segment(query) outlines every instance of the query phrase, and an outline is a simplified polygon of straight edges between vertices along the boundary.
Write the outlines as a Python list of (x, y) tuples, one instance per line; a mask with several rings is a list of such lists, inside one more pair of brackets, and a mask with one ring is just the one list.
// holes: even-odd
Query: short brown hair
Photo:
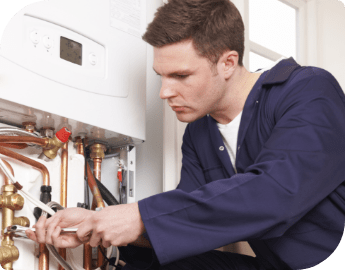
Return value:
[(242, 18), (238, 10), (232, 2), (228, 0), (169, 0), (169, 2), (158, 9), (152, 22), (148, 25), (146, 33), (143, 36), (143, 40), (155, 47), (160, 47), (188, 39), (192, 39), (195, 47), (201, 56), (208, 58), (213, 64), (217, 63), (221, 55), (227, 50), (233, 50), (238, 52), (239, 56), (239, 65), (243, 67), (244, 41), (244, 26)]

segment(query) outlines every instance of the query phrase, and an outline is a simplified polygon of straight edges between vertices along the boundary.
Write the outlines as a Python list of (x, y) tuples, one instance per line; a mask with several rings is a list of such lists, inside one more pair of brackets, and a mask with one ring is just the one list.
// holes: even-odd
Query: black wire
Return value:
[(98, 250), (100, 250), (100, 251), (105, 259), (106, 259), (109, 265), (115, 267), (115, 269), (121, 269), (123, 268), (119, 265), (117, 266), (115, 265), (116, 259), (116, 257), (108, 258), (107, 257), (103, 250), (101, 246), (98, 246)]
[(118, 205), (119, 203), (110, 191), (94, 176), (96, 182), (99, 190), (100, 190), (101, 195), (103, 199), (109, 206), (114, 205)]
[(84, 181), (85, 179), (84, 188), (84, 199), (86, 204), (86, 208), (89, 210), (91, 209), (90, 206), (89, 190), (87, 174), (87, 168), (86, 151), (85, 142), (85, 138), (83, 138), (82, 141), (83, 145), (84, 159)]

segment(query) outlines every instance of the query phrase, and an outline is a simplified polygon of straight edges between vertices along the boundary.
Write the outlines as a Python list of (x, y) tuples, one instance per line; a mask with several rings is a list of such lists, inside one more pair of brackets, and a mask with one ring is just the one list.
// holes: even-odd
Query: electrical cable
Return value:
[(116, 246), (117, 254), (116, 259), (114, 263), (112, 259), (115, 259), (113, 258), (109, 258), (111, 259), (107, 258), (110, 257), (111, 253), (109, 256), (109, 251), (107, 255), (105, 255), (104, 251), (101, 249), (99, 249), (102, 254), (107, 261), (110, 266), (115, 266), (113, 267), (117, 268), (119, 261), (119, 251), (117, 247)]
[(91, 210), (91, 207), (89, 195), (89, 190), (87, 174), (87, 161), (85, 157), (86, 150), (85, 143), (86, 141), (84, 137), (82, 140), (83, 151), (84, 155), (83, 154), (84, 160), (84, 178), (85, 182), (84, 185), (85, 187), (84, 192), (85, 190), (84, 199), (88, 210)]
[(100, 190), (101, 194), (101, 195), (103, 199), (109, 206), (112, 205), (118, 205), (119, 203), (110, 191), (95, 177), (96, 182), (99, 190)]

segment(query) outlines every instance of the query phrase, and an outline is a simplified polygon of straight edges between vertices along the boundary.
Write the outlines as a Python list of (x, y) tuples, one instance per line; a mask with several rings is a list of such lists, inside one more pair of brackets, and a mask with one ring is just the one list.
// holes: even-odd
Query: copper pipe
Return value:
[(50, 181), (49, 172), (46, 167), (42, 164), (29, 158), (0, 146), (0, 154), (13, 158), (31, 166), (39, 170), (43, 175), (43, 185), (49, 186), (50, 185)]
[(0, 143), (0, 147), (1, 146), (9, 148), (19, 149), (23, 149), (27, 148), (27, 145), (18, 143)]
[[(104, 154), (106, 150), (106, 146), (102, 144), (98, 143), (94, 143), (90, 148), (91, 149), (90, 158), (93, 159), (94, 164), (94, 168), (93, 173), (94, 171), (94, 175), (100, 182), (101, 180), (101, 164), (103, 157), (104, 159)], [(98, 255), (97, 265), (103, 269), (104, 261), (105, 259), (101, 251), (101, 250), (105, 251), (105, 248), (99, 246)], [(94, 203), (97, 198), (94, 197)], [(104, 205), (103, 201), (102, 204)], [(98, 206), (98, 201), (97, 204)]]
[[(61, 257), (66, 261), (66, 255), (67, 257), (66, 249), (64, 248), (59, 248), (59, 251), (58, 252)], [(66, 268), (63, 268), (60, 264), (58, 267), (59, 270), (63, 270)]]
[[(87, 244), (84, 244), (84, 255), (83, 266), (85, 270), (92, 270), (92, 248), (89, 243), (85, 243)], [(77, 154), (80, 154), (84, 156), (84, 146), (81, 138), (77, 136), (76, 140), (77, 150)]]
[(87, 244), (84, 244), (84, 269), (87, 270), (91, 270), (92, 268), (92, 248), (89, 243), (85, 243)]
[(33, 143), (39, 145), (43, 147), (47, 146), (49, 142), (49, 139), (47, 138), (39, 138), (28, 136), (2, 136), (1, 134), (0, 138), (0, 142), (3, 143)]
[[(61, 184), (60, 199), (60, 205), (66, 208), (67, 206), (67, 190), (68, 170), (68, 142), (66, 142), (61, 149), (62, 149), (61, 156)], [(59, 248), (59, 253), (64, 260), (66, 260), (66, 249)], [(60, 264), (58, 268), (60, 270), (64, 270), (64, 269)]]
[(80, 154), (84, 156), (84, 146), (83, 141), (80, 136), (78, 136), (75, 138), (75, 142), (77, 150), (77, 154)]
[(101, 180), (101, 167), (102, 159), (100, 158), (95, 158), (93, 159), (94, 165), (94, 170), (93, 168), (94, 174), (94, 175), (100, 182)]
[[(10, 171), (13, 176), (14, 176), (14, 171), (12, 167), (6, 160), (2, 160), (7, 167)], [(5, 173), (4, 176), (4, 185), (8, 185), (12, 184), (12, 183), (6, 175)]]
[[(0, 146), (0, 154), (13, 158), (31, 166), (39, 170), (43, 175), (43, 185), (49, 186), (50, 185), (50, 181), (49, 172), (46, 167), (42, 164), (24, 156), (19, 154)], [(49, 268), (49, 252), (45, 245), (46, 244), (40, 244), (39, 247), (40, 252), (39, 257), (39, 270), (48, 270)]]
[(48, 270), (49, 268), (49, 252), (45, 244), (39, 244), (39, 270)]
[[(100, 182), (101, 180), (101, 165), (102, 159), (100, 158), (95, 158), (93, 159), (94, 165), (94, 175)], [(97, 249), (102, 249), (103, 253), (101, 252), (102, 251), (98, 250), (98, 258), (97, 262), (98, 267), (102, 267), (102, 266), (104, 263), (105, 258), (104, 258), (103, 254), (104, 252), (105, 254), (105, 248), (101, 246), (97, 247), (99, 248)], [(103, 207), (104, 207), (104, 204), (102, 200)], [(98, 204), (97, 202), (97, 205), (99, 208)]]
[(66, 142), (62, 148), (61, 157), (61, 187), (60, 202), (62, 206), (66, 208), (67, 206), (67, 189), (68, 169), (68, 142)]
[(101, 194), (99, 190), (95, 179), (93, 175), (90, 167), (88, 163), (87, 164), (87, 168), (88, 184), (93, 195), (97, 203), (97, 207), (105, 207), (105, 205), (102, 198)]

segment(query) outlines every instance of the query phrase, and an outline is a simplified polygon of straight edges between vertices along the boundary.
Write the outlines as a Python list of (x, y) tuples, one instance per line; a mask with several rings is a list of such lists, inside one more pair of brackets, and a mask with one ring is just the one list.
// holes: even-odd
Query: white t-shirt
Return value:
[(237, 144), (237, 140), (240, 123), (242, 114), (242, 112), (241, 112), (229, 123), (224, 125), (219, 123), (217, 123), (218, 128), (222, 136), (223, 140), (224, 143), (229, 155), (233, 166), (236, 173), (237, 173), (237, 171), (235, 165), (236, 156)]

